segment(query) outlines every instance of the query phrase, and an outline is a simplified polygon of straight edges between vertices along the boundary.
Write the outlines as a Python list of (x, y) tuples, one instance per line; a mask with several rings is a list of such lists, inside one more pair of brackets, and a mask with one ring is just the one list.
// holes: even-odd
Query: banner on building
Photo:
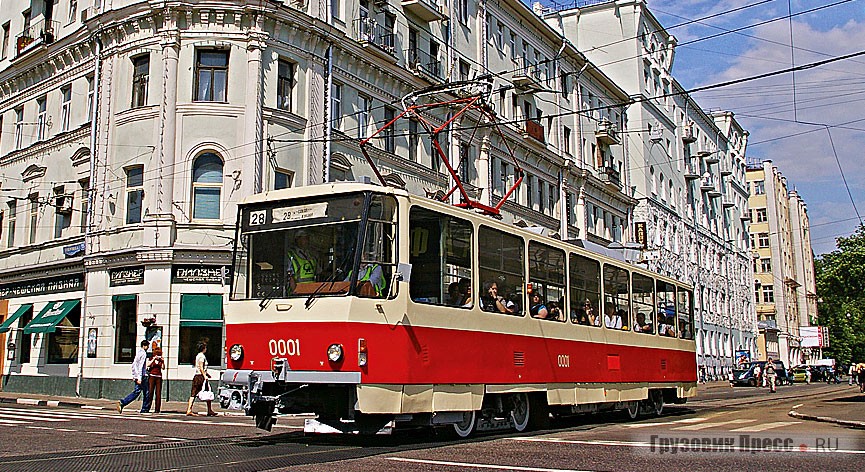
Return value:
[(0, 285), (0, 299), (41, 295), (72, 291), (83, 290), (84, 286), (84, 274), (75, 274), (67, 276), (52, 278), (47, 278), (10, 284)]
[(801, 344), (801, 348), (825, 348), (829, 347), (829, 336), (827, 327), (815, 326), (800, 326), (799, 329), (800, 335), (802, 339)]
[(129, 268), (125, 268), (113, 269), (109, 271), (110, 283), (110, 287), (130, 285), (139, 285), (144, 283), (144, 267), (133, 267)]
[(230, 283), (231, 270), (230, 266), (212, 266), (190, 265), (174, 265), (172, 269), (172, 283), (199, 284), (221, 284), (226, 285)]

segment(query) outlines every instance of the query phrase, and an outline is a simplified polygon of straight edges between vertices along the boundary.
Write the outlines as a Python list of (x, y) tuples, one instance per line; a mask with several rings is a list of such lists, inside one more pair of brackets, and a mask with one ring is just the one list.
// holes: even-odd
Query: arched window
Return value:
[(195, 159), (193, 166), (193, 202), (192, 215), (193, 219), (220, 219), (221, 207), (221, 193), (223, 178), (223, 161), (218, 155), (211, 153), (204, 153)]

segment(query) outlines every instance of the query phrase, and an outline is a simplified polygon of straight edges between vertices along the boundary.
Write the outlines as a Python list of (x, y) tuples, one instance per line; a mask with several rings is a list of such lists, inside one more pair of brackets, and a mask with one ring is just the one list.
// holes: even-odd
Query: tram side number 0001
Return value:
[(274, 356), (278, 355), (283, 356), (300, 356), (300, 344), (299, 339), (278, 339), (280, 340), (270, 339), (268, 344), (270, 355)]
[(557, 361), (558, 367), (562, 368), (566, 368), (570, 367), (570, 364), (569, 355), (565, 354), (559, 354), (557, 357)]

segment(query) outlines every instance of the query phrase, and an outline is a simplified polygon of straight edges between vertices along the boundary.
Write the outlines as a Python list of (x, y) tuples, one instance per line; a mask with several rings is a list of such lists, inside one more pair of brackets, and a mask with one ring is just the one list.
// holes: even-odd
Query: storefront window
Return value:
[(47, 364), (73, 364), (77, 362), (78, 358), (80, 317), (81, 313), (80, 304), (76, 304), (73, 308), (68, 311), (66, 315), (53, 332), (49, 332), (47, 336)]
[(210, 367), (222, 366), (223, 348), (223, 331), (222, 294), (182, 294), (181, 299), (180, 339), (178, 364), (192, 365), (198, 352), (197, 347), (200, 342), (207, 345), (206, 358)]
[(136, 321), (137, 319), (137, 295), (116, 295), (112, 298), (115, 318), (115, 363), (132, 363), (138, 346)]

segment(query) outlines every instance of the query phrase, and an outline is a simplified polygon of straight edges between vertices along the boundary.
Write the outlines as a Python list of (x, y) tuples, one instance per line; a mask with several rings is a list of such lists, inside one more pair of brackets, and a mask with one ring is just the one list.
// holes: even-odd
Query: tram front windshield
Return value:
[(323, 296), (344, 296), (350, 294), (361, 296), (383, 298), (389, 295), (395, 257), (394, 248), (396, 201), (393, 197), (368, 192), (337, 196), (326, 196), (256, 204), (242, 207), (235, 250), (234, 275), (232, 290), (232, 300)]

